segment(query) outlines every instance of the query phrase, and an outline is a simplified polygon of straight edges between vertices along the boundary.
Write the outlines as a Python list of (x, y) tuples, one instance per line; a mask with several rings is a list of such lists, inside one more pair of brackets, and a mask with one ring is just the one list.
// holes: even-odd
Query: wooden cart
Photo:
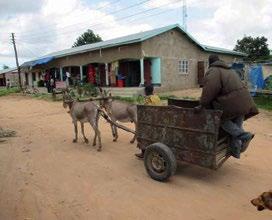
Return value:
[(177, 166), (177, 160), (216, 170), (225, 162), (230, 155), (229, 148), (229, 137), (220, 130), (220, 119), (223, 112), (214, 110), (203, 110), (196, 113), (193, 108), (199, 104), (198, 101), (192, 101), (176, 99), (170, 99), (167, 106), (148, 106), (138, 105), (137, 139), (139, 148), (145, 151), (144, 158), (144, 162), (147, 173), (154, 179), (160, 181), (164, 181), (174, 174)]

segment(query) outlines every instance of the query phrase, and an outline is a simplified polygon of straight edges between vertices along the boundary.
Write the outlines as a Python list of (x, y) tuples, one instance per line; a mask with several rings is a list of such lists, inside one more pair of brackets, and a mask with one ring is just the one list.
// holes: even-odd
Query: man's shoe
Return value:
[(241, 148), (241, 144), (240, 146), (233, 146), (232, 144), (231, 151), (231, 156), (232, 156), (237, 159), (240, 159)]
[(251, 133), (249, 132), (245, 132), (239, 136), (238, 135), (238, 140), (239, 138), (242, 142), (246, 142), (252, 139), (252, 136), (255, 136)]
[(241, 139), (242, 141), (241, 151), (242, 153), (246, 151), (249, 145), (249, 144), (254, 137), (255, 135), (251, 133), (249, 133), (245, 136), (247, 137), (243, 140), (244, 139)]
[(231, 156), (232, 156), (237, 159), (240, 159), (240, 153), (234, 152), (236, 153), (232, 152), (231, 151)]

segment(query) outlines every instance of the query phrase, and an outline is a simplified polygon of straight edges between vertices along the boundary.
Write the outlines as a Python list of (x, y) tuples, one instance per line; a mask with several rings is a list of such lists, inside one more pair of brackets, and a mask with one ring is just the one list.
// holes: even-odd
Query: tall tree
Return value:
[(4, 64), (3, 65), (3, 69), (8, 69), (10, 67)]
[(237, 51), (243, 52), (248, 54), (248, 60), (253, 61), (269, 56), (270, 52), (268, 47), (267, 38), (263, 36), (254, 38), (250, 36), (245, 36), (243, 39), (239, 40), (238, 39), (235, 47), (234, 50)]
[(102, 39), (98, 34), (94, 34), (94, 32), (92, 30), (88, 29), (87, 31), (83, 33), (80, 37), (78, 37), (76, 41), (72, 46), (72, 47), (76, 47), (84, 45), (94, 43), (103, 41), (102, 40)]

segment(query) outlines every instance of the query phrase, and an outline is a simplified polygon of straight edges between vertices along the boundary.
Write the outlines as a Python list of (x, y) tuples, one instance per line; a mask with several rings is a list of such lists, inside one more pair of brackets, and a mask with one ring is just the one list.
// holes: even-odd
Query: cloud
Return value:
[(190, 31), (203, 43), (211, 45), (217, 45), (228, 48), (233, 49), (237, 40), (243, 38), (244, 35), (257, 36), (266, 36), (269, 40), (270, 46), (272, 46), (272, 29), (269, 27), (272, 21), (272, 12), (271, 14), (272, 7), (269, 1), (261, 0), (250, 0), (250, 4), (248, 0), (221, 0), (219, 5), (214, 11), (213, 15), (209, 18), (190, 21), (188, 26)]
[[(146, 7), (153, 8), (163, 7), (166, 8), (179, 8), (183, 6), (183, 1), (179, 0), (152, 0), (146, 4)], [(221, 1), (207, 0), (203, 1), (195, 0), (187, 0), (186, 2), (187, 8), (215, 8), (219, 6)]]
[[(181, 19), (181, 13), (182, 1), (175, 3), (178, 0), (151, 0), (149, 3), (131, 10), (116, 14), (111, 14), (111, 12), (127, 6), (124, 1), (111, 5), (109, 0), (100, 2), (99, 4), (91, 4), (84, 0), (25, 0), (23, 4), (21, 0), (12, 0), (6, 1), (0, 0), (0, 50), (2, 55), (0, 55), (1, 62), (6, 62), (14, 64), (13, 52), (13, 48), (10, 42), (10, 33), (15, 31), (18, 47), (18, 53), (21, 62), (52, 52), (68, 48), (73, 44), (77, 37), (89, 28), (101, 36), (105, 40), (146, 30), (169, 24), (169, 19), (177, 24)], [(245, 35), (259, 36), (263, 35), (269, 38), (270, 47), (272, 47), (272, 31), (271, 27), (272, 19), (272, 7), (271, 0), (223, 0), (219, 1), (209, 0), (202, 1), (196, 0), (187, 0), (188, 12), (188, 30), (199, 42), (213, 46), (219, 46), (233, 49), (237, 39), (241, 39)], [(131, 23), (131, 19), (120, 20), (118, 18), (152, 8), (161, 8), (154, 11), (178, 8), (170, 17), (163, 17), (163, 20), (157, 18), (152, 20), (152, 26), (144, 18), (138, 19), (141, 15), (137, 17), (135, 22)]]
[(24, 0), (22, 3), (22, 0), (4, 0), (0, 1), (0, 17), (3, 17), (17, 15), (21, 13), (30, 13), (35, 11), (39, 11), (42, 5), (42, 0)]
[(18, 46), (18, 53), (21, 60), (31, 59), (49, 53), (71, 47), (77, 37), (89, 28), (101, 36), (105, 40), (121, 36), (151, 29), (151, 25), (145, 24), (133, 25), (119, 23), (115, 16), (102, 10), (110, 3), (106, 2), (100, 3), (100, 6), (95, 8), (101, 8), (101, 10), (96, 10), (90, 5), (80, 0), (68, 0), (62, 1), (48, 0), (44, 0), (42, 7), (39, 12), (34, 12), (26, 14), (19, 14), (15, 17), (10, 18), (0, 21), (0, 28), (6, 30), (5, 33), (0, 33), (0, 40), (5, 44), (0, 44), (0, 51), (7, 56), (12, 56), (13, 52), (12, 44), (8, 43), (11, 32), (15, 32)]
[(172, 0), (152, 0), (146, 4), (146, 7), (149, 8), (157, 8), (161, 7), (168, 8), (177, 8), (182, 6), (182, 1)]

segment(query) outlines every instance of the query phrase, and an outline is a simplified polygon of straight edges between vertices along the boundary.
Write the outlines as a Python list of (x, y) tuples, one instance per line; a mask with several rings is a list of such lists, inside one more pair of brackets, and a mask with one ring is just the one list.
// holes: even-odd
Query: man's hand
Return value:
[(194, 107), (194, 112), (196, 113), (200, 113), (202, 111), (203, 107), (204, 106), (201, 105)]

